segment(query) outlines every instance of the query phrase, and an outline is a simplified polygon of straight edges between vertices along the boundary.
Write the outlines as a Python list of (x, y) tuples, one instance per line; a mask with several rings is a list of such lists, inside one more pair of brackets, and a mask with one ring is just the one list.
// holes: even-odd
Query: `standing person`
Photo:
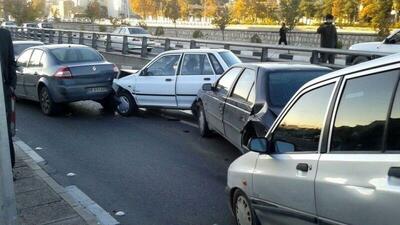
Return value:
[(288, 44), (287, 41), (287, 34), (288, 28), (287, 28), (285, 23), (282, 23), (282, 26), (279, 31), (280, 38), (279, 40), (279, 44), (280, 46), (282, 42), (283, 43), (286, 45)]
[(10, 150), (12, 166), (13, 168), (15, 164), (15, 153), (12, 138), (11, 124), (12, 110), (12, 99), (16, 85), (16, 65), (14, 52), (12, 40), (10, 32), (6, 29), (0, 28), (0, 60), (2, 72), (2, 76), (4, 91), (6, 112), (7, 114), (7, 119), (9, 136)]
[[(334, 24), (333, 23), (334, 19), (333, 15), (329, 14), (325, 17), (325, 22), (319, 27), (317, 31), (321, 36), (321, 43), (320, 43), (322, 48), (336, 48), (338, 39), (337, 34), (337, 30)], [(325, 53), (321, 53), (321, 56), (320, 61), (325, 64), (328, 60), (330, 64), (334, 64), (335, 59), (335, 55), (333, 54)]]

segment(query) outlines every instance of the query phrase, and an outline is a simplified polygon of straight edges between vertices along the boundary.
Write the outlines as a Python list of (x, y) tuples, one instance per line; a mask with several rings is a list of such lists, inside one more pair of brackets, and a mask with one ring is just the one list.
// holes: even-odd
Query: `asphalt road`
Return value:
[[(143, 111), (137, 116), (126, 118), (103, 111), (99, 104), (91, 102), (82, 102), (71, 104), (65, 114), (55, 117), (46, 117), (40, 111), (38, 104), (27, 101), (17, 102), (17, 136), (34, 149), (40, 147), (37, 151), (48, 163), (45, 167), (52, 177), (63, 186), (76, 185), (108, 212), (124, 211), (126, 215), (122, 217), (114, 217), (123, 225), (230, 225), (234, 223), (227, 206), (227, 197), (224, 191), (226, 183), (226, 172), (229, 164), (240, 155), (233, 146), (219, 136), (206, 139), (200, 137), (196, 128), (180, 121), (182, 119), (191, 121), (190, 117), (176, 113), (161, 111)], [(67, 177), (66, 173), (76, 173), (75, 177)]]

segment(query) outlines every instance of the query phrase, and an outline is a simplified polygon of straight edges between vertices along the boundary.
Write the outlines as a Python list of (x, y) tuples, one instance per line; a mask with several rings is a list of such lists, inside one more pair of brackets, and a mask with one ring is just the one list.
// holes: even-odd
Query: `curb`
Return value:
[(102, 225), (103, 223), (98, 222), (97, 218), (94, 214), (90, 212), (90, 210), (81, 205), (79, 201), (71, 195), (69, 191), (65, 188), (59, 184), (52, 178), (40, 167), (39, 163), (45, 162), (45, 160), (41, 157), (32, 149), (22, 141), (16, 137), (14, 140), (14, 145), (16, 146), (15, 150), (27, 156), (27, 159), (23, 159), (26, 164), (33, 170), (33, 173), (39, 177), (55, 192), (73, 208), (73, 210), (77, 212), (88, 225)]

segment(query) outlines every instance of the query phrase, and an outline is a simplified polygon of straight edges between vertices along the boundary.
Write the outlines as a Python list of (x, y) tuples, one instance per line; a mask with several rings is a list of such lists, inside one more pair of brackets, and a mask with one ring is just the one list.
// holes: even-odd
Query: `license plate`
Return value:
[(88, 92), (93, 93), (100, 93), (107, 92), (108, 90), (108, 88), (102, 87), (93, 87), (95, 88), (90, 88), (89, 87)]

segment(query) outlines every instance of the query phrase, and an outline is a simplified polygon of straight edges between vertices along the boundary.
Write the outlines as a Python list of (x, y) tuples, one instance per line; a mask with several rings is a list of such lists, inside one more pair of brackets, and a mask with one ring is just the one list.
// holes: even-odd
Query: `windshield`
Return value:
[(129, 28), (129, 33), (132, 34), (149, 34), (147, 31), (142, 28)]
[(230, 66), (231, 68), (231, 66), (236, 64), (241, 63), (241, 60), (235, 55), (231, 52), (229, 51), (225, 51), (227, 52), (220, 52), (219, 54), (225, 62), (229, 68)]
[(88, 48), (57, 48), (59, 49), (54, 49), (50, 50), (50, 51), (60, 63), (68, 63), (87, 62), (95, 62), (104, 61), (101, 55), (96, 51), (92, 49)]
[(326, 74), (331, 71), (326, 70), (314, 71), (287, 71), (271, 72), (268, 77), (269, 77), (268, 82), (269, 102), (272, 106), (279, 107), (284, 107), (295, 93), (306, 83), (311, 80), (320, 76)]

